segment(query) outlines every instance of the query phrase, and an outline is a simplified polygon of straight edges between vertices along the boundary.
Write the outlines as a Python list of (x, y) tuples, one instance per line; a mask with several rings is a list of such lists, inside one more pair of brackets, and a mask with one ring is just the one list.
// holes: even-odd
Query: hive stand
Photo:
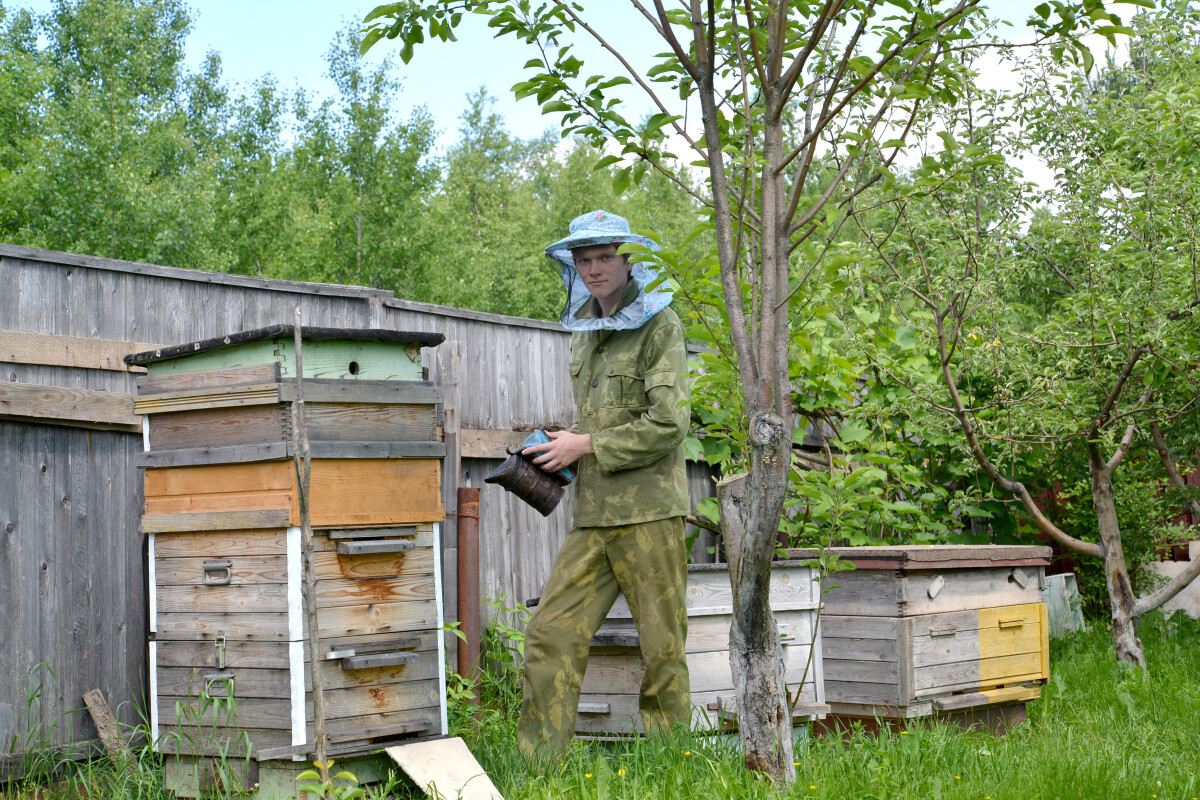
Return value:
[(447, 733), (440, 555), (442, 442), (437, 437), (438, 388), (423, 379), (419, 349), (441, 343), (441, 334), (308, 328), (303, 330), (303, 389), (312, 457), (310, 497), (320, 652), (310, 652), (303, 601), (300, 517), (293, 456), (291, 403), (297, 391), (292, 326), (281, 325), (129, 356), (127, 362), (148, 368), (139, 383), (134, 412), (144, 415), (145, 511), (141, 525), (149, 540), (151, 727), (156, 749), (168, 755), (164, 772), (167, 788), (182, 798), (235, 787), (261, 798), (298, 796), (295, 777), (316, 752), (309, 659), (320, 659), (330, 755), (365, 781), (384, 775), (385, 763), (375, 754), (385, 746), (442, 736)]
[[(726, 564), (689, 564), (687, 591), (688, 636), (685, 649), (690, 679), (693, 711), (692, 728), (699, 731), (728, 732), (737, 729), (737, 712), (729, 654), (729, 635), (732, 618), (732, 593)], [(587, 669), (583, 680), (575, 732), (587, 738), (605, 738), (645, 733), (639, 717), (639, 692), (644, 670), (637, 633), (626, 599), (621, 595), (591, 643)], [(797, 562), (777, 562), (773, 565), (770, 587), (770, 601), (784, 647), (785, 678), (790, 692), (801, 694), (793, 710), (794, 723), (823, 718), (828, 710), (824, 697), (821, 627), (816, 614), (820, 603), (820, 582), (814, 569)]]
[[(836, 574), (837, 587), (827, 591), (822, 619), (826, 699), (832, 710), (830, 726), (858, 720), (872, 726), (876, 720), (899, 722), (929, 715), (949, 716), (969, 727), (987, 727), (1000, 732), (1024, 719), (1026, 702), (1038, 698), (1049, 675), (1047, 607), (1041, 602), (1045, 566), (1049, 564), (1049, 547), (949, 545), (923, 546), (831, 548), (842, 560), (852, 562), (857, 569)], [(812, 552), (793, 550), (791, 557), (813, 557)]]

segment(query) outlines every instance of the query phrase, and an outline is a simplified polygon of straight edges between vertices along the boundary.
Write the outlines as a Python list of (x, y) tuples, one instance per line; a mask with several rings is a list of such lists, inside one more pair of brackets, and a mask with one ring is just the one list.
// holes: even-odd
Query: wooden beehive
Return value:
[[(689, 564), (687, 593), (688, 635), (685, 649), (690, 679), (694, 729), (720, 731), (736, 726), (737, 713), (729, 655), (729, 634), (732, 618), (732, 597), (727, 565)], [(643, 733), (639, 715), (639, 692), (644, 670), (637, 633), (627, 602), (621, 595), (592, 641), (578, 709), (576, 732), (587, 735), (605, 735)], [(814, 570), (797, 562), (777, 562), (773, 567), (769, 597), (784, 647), (785, 676), (790, 692), (801, 694), (793, 712), (797, 721), (822, 718), (825, 714), (821, 651), (821, 633), (817, 615), (820, 599), (820, 585)]]
[[(148, 368), (140, 379), (134, 412), (144, 415), (145, 512), (141, 526), (149, 537), (151, 724), (158, 749), (195, 757), (219, 753), (262, 760), (311, 756), (315, 746), (308, 626), (303, 604), (300, 514), (293, 452), (291, 403), (297, 391), (291, 326), (273, 327), (131, 356), (128, 361)], [(305, 328), (303, 394), (312, 454), (310, 496), (321, 670), (330, 753), (345, 757), (405, 738), (440, 735), (447, 730), (442, 622), (439, 523), (445, 518), (440, 495), (441, 442), (436, 439), (437, 387), (421, 379), (420, 348), (441, 342), (439, 334)]]
[[(1049, 678), (1047, 614), (1041, 599), (1045, 568), (1049, 563), (1049, 547), (1000, 546), (903, 546), (832, 549), (842, 560), (854, 563), (856, 570), (835, 574), (825, 598), (822, 625), (826, 699), (836, 717), (899, 719), (1022, 703), (1040, 696), (1040, 686)], [(793, 558), (812, 555), (803, 551), (792, 551)]]

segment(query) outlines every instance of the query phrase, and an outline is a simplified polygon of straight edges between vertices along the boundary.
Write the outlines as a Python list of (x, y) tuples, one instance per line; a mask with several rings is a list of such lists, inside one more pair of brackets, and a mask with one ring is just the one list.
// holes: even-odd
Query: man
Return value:
[(559, 553), (525, 637), (525, 683), (518, 732), (518, 747), (527, 758), (551, 757), (563, 752), (572, 737), (590, 642), (620, 592), (625, 595), (636, 624), (646, 669), (640, 692), (640, 718), (646, 731), (690, 721), (690, 682), (684, 656), (687, 631), (685, 515), (690, 511), (682, 444), (689, 425), (686, 349), (682, 324), (669, 305), (671, 295), (664, 287), (645, 289), (657, 276), (656, 271), (617, 252), (623, 242), (659, 250), (652, 240), (632, 234), (626, 220), (601, 210), (574, 219), (567, 237), (545, 251), (560, 264), (569, 295), (562, 322), (573, 332), (570, 371), (579, 420), (570, 431), (548, 433), (551, 442), (526, 449), (541, 468), (552, 472), (573, 464), (577, 473), (575, 523)]

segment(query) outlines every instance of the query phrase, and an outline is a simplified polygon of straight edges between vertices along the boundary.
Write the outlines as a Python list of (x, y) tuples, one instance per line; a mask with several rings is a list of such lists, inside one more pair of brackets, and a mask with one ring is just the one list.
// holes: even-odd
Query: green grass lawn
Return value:
[[(1040, 798), (1132, 798), (1155, 800), (1200, 798), (1200, 623), (1164, 624), (1156, 619), (1141, 627), (1151, 675), (1117, 667), (1106, 631), (1100, 630), (1052, 643), (1052, 679), (1041, 700), (1030, 704), (1028, 721), (1003, 738), (981, 733), (964, 734), (949, 726), (914, 724), (904, 732), (818, 738), (797, 747), (797, 783), (783, 792), (744, 770), (736, 747), (725, 741), (696, 736), (607, 744), (576, 742), (561, 763), (548, 772), (532, 771), (515, 752), (517, 689), (513, 674), (488, 680), (482, 724), (475, 723), (471, 708), (455, 705), (453, 719), (458, 734), (464, 737), (507, 800), (530, 798), (921, 798), (955, 798), (1033, 800)], [(145, 753), (137, 766), (120, 768), (102, 761), (86, 765), (47, 791), (13, 785), (0, 789), (0, 797), (164, 798), (156, 755)], [(422, 796), (402, 788), (396, 797)]]
[(1150, 666), (1150, 676), (1117, 667), (1107, 632), (1099, 630), (1052, 643), (1051, 680), (1041, 700), (1029, 704), (1029, 720), (1005, 737), (963, 732), (946, 725), (913, 724), (904, 732), (816, 738), (797, 747), (797, 783), (784, 793), (745, 771), (735, 747), (703, 737), (609, 745), (577, 742), (561, 765), (548, 774), (533, 774), (515, 753), (515, 696), (510, 692), (489, 692), (491, 701), (505, 700), (499, 713), (488, 713), (482, 726), (464, 725), (462, 733), (507, 800), (529, 798), (788, 797), (817, 798), (1014, 798), (1130, 798), (1191, 800), (1200, 796), (1200, 625), (1190, 621), (1181, 625), (1143, 624), (1143, 637)]

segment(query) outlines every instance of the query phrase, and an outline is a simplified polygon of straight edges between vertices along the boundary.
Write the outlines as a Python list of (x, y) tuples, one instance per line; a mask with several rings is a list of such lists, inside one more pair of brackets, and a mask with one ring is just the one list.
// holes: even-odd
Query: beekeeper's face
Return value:
[(590, 292), (606, 307), (618, 299), (628, 283), (631, 267), (626, 256), (618, 253), (618, 243), (582, 247), (572, 250), (576, 269)]

